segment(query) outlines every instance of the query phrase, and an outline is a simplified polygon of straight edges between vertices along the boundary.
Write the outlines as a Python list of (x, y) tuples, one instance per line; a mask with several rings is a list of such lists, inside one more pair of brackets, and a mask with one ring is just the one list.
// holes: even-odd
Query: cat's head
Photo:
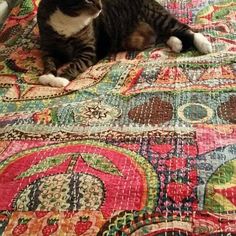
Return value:
[(58, 0), (58, 4), (60, 9), (61, 10), (67, 14), (72, 16), (76, 16), (82, 14), (80, 13), (85, 13), (92, 16), (96, 16), (100, 13), (102, 9), (102, 5), (101, 0)]

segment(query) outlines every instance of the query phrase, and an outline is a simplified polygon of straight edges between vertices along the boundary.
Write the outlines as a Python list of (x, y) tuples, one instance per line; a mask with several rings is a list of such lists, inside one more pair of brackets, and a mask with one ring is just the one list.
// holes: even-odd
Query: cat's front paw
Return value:
[(39, 83), (43, 85), (48, 85), (54, 87), (64, 87), (66, 86), (71, 82), (65, 78), (61, 77), (57, 77), (52, 74), (46, 74), (39, 77)]
[(204, 54), (207, 54), (212, 52), (212, 46), (210, 42), (208, 40), (203, 34), (199, 33), (194, 33), (194, 45), (198, 50), (199, 51)]

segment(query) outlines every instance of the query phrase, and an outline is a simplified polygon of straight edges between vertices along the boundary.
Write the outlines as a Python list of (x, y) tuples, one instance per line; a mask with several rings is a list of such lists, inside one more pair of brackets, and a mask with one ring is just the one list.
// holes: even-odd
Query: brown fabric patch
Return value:
[(236, 124), (236, 96), (231, 96), (229, 100), (228, 101), (221, 104), (218, 108), (218, 114), (220, 118), (230, 122), (234, 124)]
[(170, 102), (163, 101), (158, 97), (154, 97), (149, 100), (149, 101), (130, 110), (128, 114), (129, 118), (133, 120), (134, 122), (144, 124), (150, 124), (152, 125), (164, 123), (171, 120), (173, 115), (173, 108)]

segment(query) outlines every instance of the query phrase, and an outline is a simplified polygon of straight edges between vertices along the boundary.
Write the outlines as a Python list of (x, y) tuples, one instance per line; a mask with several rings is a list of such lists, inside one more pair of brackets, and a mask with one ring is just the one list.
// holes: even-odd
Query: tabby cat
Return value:
[(39, 79), (41, 84), (54, 86), (58, 87), (65, 86), (79, 74), (110, 53), (113, 53), (124, 50), (142, 50), (152, 46), (159, 42), (164, 42), (175, 52), (180, 52), (194, 46), (202, 53), (210, 53), (212, 49), (210, 42), (200, 33), (194, 33), (189, 26), (180, 22), (155, 0), (41, 0), (39, 5), (37, 17), (39, 28), (41, 49), (43, 53), (44, 73)]

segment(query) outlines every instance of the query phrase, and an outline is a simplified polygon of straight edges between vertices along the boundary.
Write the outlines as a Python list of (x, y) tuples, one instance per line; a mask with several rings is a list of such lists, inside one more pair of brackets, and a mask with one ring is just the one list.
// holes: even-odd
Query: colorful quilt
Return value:
[(106, 58), (79, 76), (65, 88), (55, 88), (38, 85), (38, 77), (42, 70), (42, 65), (38, 43), (38, 30), (35, 16), (37, 11), (38, 0), (24, 0), (13, 9), (0, 33), (0, 178), (0, 235), (9, 236), (23, 235), (88, 236), (109, 236), (204, 235), (236, 235), (236, 4), (235, 0), (169, 0), (160, 2), (184, 22), (191, 24), (198, 31), (204, 33), (213, 44), (213, 53), (203, 56), (193, 49), (188, 52), (177, 54), (171, 52), (164, 44), (141, 52), (121, 52)]

